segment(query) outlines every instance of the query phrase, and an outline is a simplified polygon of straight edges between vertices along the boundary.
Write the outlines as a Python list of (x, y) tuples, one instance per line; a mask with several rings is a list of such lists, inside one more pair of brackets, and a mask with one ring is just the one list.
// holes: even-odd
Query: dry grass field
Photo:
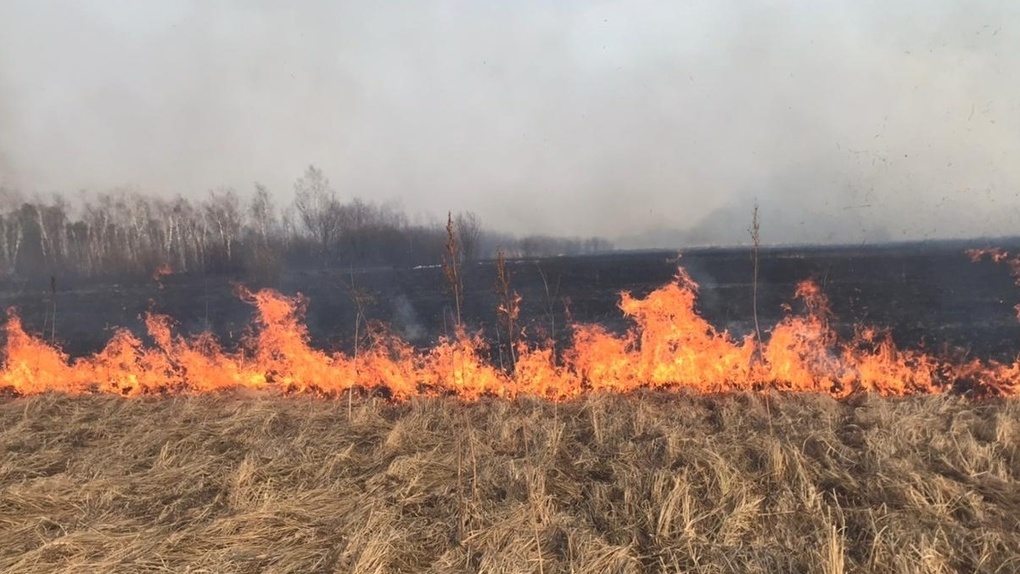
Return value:
[(462, 402), (454, 399), (417, 398), (396, 406), (367, 398), (352, 401), (227, 392), (168, 398), (46, 395), (0, 399), (0, 571), (13, 574), (72, 572), (576, 572), (1020, 572), (1020, 407), (1015, 400), (976, 401), (953, 396), (917, 396), (901, 400), (859, 395), (840, 402), (823, 395), (704, 395), (643, 392), (617, 396), (598, 395), (560, 404), (536, 400)]

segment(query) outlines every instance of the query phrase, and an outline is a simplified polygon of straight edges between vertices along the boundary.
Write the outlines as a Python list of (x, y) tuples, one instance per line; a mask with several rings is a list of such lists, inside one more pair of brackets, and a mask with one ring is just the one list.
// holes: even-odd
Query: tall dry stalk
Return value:
[[(752, 224), (750, 230), (752, 241), (752, 260), (753, 264), (752, 281), (752, 312), (756, 335), (755, 356), (756, 367), (762, 367), (764, 362), (763, 349), (763, 340), (759, 322), (758, 305), (760, 234), (759, 204), (755, 199), (752, 216)], [(763, 398), (765, 406), (770, 436), (774, 436), (770, 400), (768, 390)]]
[(355, 308), (354, 341), (354, 358), (357, 359), (359, 353), (361, 332), (361, 326), (367, 322), (367, 317), (365, 311), (368, 305), (374, 303), (374, 298), (367, 292), (357, 288), (355, 284), (355, 279), (353, 266), (350, 271), (350, 282), (348, 286), (347, 284), (349, 297)]
[(467, 506), (463, 490), (463, 435), (458, 433), (456, 452), (456, 481), (458, 520), (454, 536), (457, 543), (461, 543), (466, 536), (468, 520)]
[(753, 207), (752, 224), (750, 231), (753, 246), (751, 256), (753, 265), (752, 282), (752, 300), (753, 318), (756, 336), (756, 351), (758, 364), (763, 361), (762, 348), (763, 341), (759, 322), (758, 303), (759, 265), (760, 237), (759, 205), (756, 199)]
[(472, 485), (471, 489), (472, 495), (472, 500), (475, 501), (479, 499), (478, 478), (478, 459), (475, 447), (475, 431), (471, 419), (466, 411), (464, 414), (464, 426), (467, 430), (467, 436), (469, 444), (469, 449), (471, 458), (472, 476)]
[(56, 285), (56, 277), (51, 275), (50, 284), (50, 320), (51, 318), (50, 327), (50, 337), (51, 343), (56, 341), (55, 340), (56, 310), (57, 310)]
[[(475, 431), (468, 413), (461, 411), (460, 416), (462, 421), (461, 428), (467, 429), (467, 433), (458, 433), (456, 453), (457, 457), (457, 477), (456, 481), (457, 493), (458, 517), (455, 536), (458, 543), (462, 543), (468, 534), (472, 511), (471, 507), (480, 500), (480, 494), (478, 486), (478, 459), (475, 447)], [(464, 464), (463, 444), (466, 439), (468, 443), (468, 448), (471, 459), (471, 490), (470, 499), (464, 492)]]
[(446, 227), (446, 239), (442, 261), (443, 272), (453, 296), (455, 305), (455, 321), (458, 329), (463, 325), (461, 316), (463, 293), (463, 283), (461, 273), (461, 258), (459, 241), (452, 216), (452, 212), (448, 212), (448, 219)]
[[(535, 435), (531, 428), (531, 421), (524, 423), (522, 440), (524, 448), (524, 456), (527, 473), (527, 482), (529, 505), (529, 521), (531, 525), (533, 538), (536, 544), (538, 569), (539, 574), (544, 574), (544, 563), (539, 526), (541, 519), (538, 504), (544, 501), (545, 494), (544, 483), (537, 480), (539, 468), (529, 452), (529, 437)], [(540, 488), (536, 487), (536, 483), (539, 483)]]
[(556, 326), (554, 306), (554, 301), (559, 292), (559, 288), (561, 277), (557, 277), (557, 282), (554, 289), (550, 289), (550, 285), (546, 273), (536, 261), (536, 266), (542, 279), (545, 295), (545, 309), (547, 318), (550, 324), (550, 331), (549, 336), (550, 340), (555, 340), (556, 332)]
[[(348, 286), (349, 297), (355, 307), (354, 338), (353, 358), (356, 362), (358, 358), (360, 347), (361, 327), (366, 321), (365, 307), (375, 301), (370, 294), (356, 288), (353, 265), (350, 270), (350, 283)], [(352, 403), (354, 390), (353, 388), (348, 391), (348, 418), (351, 419), (352, 413)]]
[[(496, 279), (495, 290), (498, 298), (497, 317), (498, 322), (497, 335), (501, 329), (507, 333), (510, 359), (509, 371), (513, 373), (516, 363), (516, 349), (520, 335), (517, 323), (520, 312), (521, 297), (517, 292), (512, 290), (510, 272), (507, 266), (505, 255), (502, 249), (497, 252), (496, 267)], [(502, 348), (499, 355), (502, 361)]]

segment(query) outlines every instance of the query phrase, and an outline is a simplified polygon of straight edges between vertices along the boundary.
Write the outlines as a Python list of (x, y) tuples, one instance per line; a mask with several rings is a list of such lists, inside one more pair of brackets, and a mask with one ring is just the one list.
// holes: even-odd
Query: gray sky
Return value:
[(645, 242), (746, 242), (753, 199), (762, 205), (763, 236), (767, 242), (851, 242), (1020, 233), (1020, 1), (637, 1), (624, 2), (521, 0), (458, 2), (7, 0), (0, 2), (0, 176), (3, 184), (31, 192), (99, 190), (128, 185), (153, 193), (195, 195), (225, 184), (247, 193), (258, 180), (289, 202), (292, 182), (309, 162), (321, 166), (344, 197), (399, 201), (409, 213), (475, 210), (489, 227), (518, 232), (642, 237)]

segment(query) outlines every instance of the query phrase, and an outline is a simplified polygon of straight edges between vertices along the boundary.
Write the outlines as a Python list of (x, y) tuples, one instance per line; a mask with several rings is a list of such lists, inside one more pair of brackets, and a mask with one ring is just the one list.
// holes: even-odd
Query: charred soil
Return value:
[[(453, 306), (440, 265), (411, 268), (388, 267), (289, 271), (271, 281), (225, 276), (167, 275), (157, 282), (73, 283), (58, 277), (55, 299), (50, 293), (50, 279), (28, 280), (0, 288), (0, 307), (17, 309), (28, 331), (51, 337), (73, 357), (98, 352), (121, 326), (144, 337), (142, 314), (151, 309), (174, 319), (181, 334), (211, 331), (228, 349), (243, 337), (255, 312), (237, 296), (235, 286), (268, 287), (286, 294), (302, 293), (308, 299), (306, 320), (313, 347), (351, 352), (359, 309), (352, 295), (360, 294), (364, 319), (383, 322), (410, 343), (425, 348), (453, 330)], [(986, 261), (974, 264), (964, 251), (992, 246), (986, 242), (955, 242), (855, 247), (762, 249), (760, 256), (759, 317), (762, 326), (776, 325), (785, 316), (784, 305), (792, 303), (798, 281), (809, 279), (817, 283), (831, 303), (835, 329), (846, 339), (862, 324), (889, 330), (901, 348), (925, 348), (928, 352), (1011, 361), (1020, 353), (1020, 326), (1012, 306), (1020, 301), (1020, 292), (1005, 266)], [(752, 265), (749, 249), (703, 249), (686, 251), (678, 261), (676, 252), (647, 252), (509, 261), (513, 288), (522, 295), (521, 324), (529, 338), (568, 342), (570, 323), (599, 324), (618, 334), (633, 324), (619, 312), (620, 292), (627, 291), (640, 297), (673, 280), (679, 262), (699, 285), (698, 310), (710, 323), (738, 338), (753, 332)], [(464, 264), (463, 319), (469, 330), (480, 330), (495, 345), (498, 298), (493, 287), (497, 276), (493, 261)], [(999, 241), (993, 246), (1012, 247)]]

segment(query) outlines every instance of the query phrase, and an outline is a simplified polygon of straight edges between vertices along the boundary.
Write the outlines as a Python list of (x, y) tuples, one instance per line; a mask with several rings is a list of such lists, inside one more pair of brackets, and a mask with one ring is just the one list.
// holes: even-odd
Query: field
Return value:
[[(1015, 572), (1020, 563), (1020, 409), (1015, 399), (979, 396), (949, 381), (941, 394), (919, 393), (898, 399), (859, 391), (839, 399), (824, 393), (699, 392), (688, 387), (588, 393), (556, 403), (527, 396), (470, 400), (439, 394), (393, 402), (386, 393), (295, 394), (277, 386), (120, 397), (104, 394), (0, 394), (0, 571), (9, 572), (794, 572)], [(900, 346), (952, 360), (1013, 361), (1020, 339), (1014, 305), (1020, 298), (1006, 266), (971, 262), (959, 244), (854, 249), (772, 250), (763, 253), (758, 315), (766, 334), (777, 332), (799, 281), (811, 277), (831, 300), (833, 330), (850, 338), (865, 324), (889, 329)], [(60, 285), (54, 301), (43, 285), (13, 285), (1, 303), (18, 305), (28, 333), (51, 334), (72, 357), (98, 352), (117, 325), (145, 332), (137, 316), (150, 306), (175, 318), (184, 334), (209, 328), (227, 348), (240, 343), (253, 311), (235, 296), (228, 280), (170, 275), (157, 283)], [(450, 296), (444, 291), (441, 268), (291, 272), (269, 287), (308, 295), (307, 332), (313, 347), (351, 349), (358, 310), (350, 289), (367, 296), (366, 317), (385, 321), (419, 349), (451, 330)], [(675, 254), (647, 253), (513, 263), (526, 333), (568, 344), (573, 323), (596, 323), (617, 334), (630, 326), (617, 307), (621, 289), (643, 298), (676, 273)], [(709, 250), (684, 254), (680, 261), (699, 285), (698, 309), (711, 324), (740, 337), (752, 332), (751, 262), (746, 251)], [(496, 337), (492, 266), (483, 263), (465, 269), (465, 323)]]
[(430, 398), (390, 407), (377, 403), (227, 395), (135, 400), (49, 396), (5, 401), (1, 406), (0, 570), (7, 572), (473, 572), (1015, 572), (1020, 566), (1020, 411), (1015, 402), (973, 402), (961, 398), (923, 397), (894, 401), (863, 397), (846, 403), (815, 395), (702, 397), (650, 394), (594, 397), (569, 403), (486, 401), (470, 405)]
[[(932, 350), (963, 349), (976, 356), (1011, 360), (1020, 350), (1020, 324), (1012, 311), (1020, 296), (1006, 267), (988, 262), (974, 264), (965, 254), (966, 248), (1015, 247), (1001, 241), (991, 244), (980, 242), (952, 242), (884, 247), (771, 249), (762, 252), (758, 309), (762, 326), (769, 329), (784, 317), (783, 304), (792, 302), (798, 281), (814, 279), (830, 299), (838, 331), (849, 336), (855, 325), (868, 324), (891, 329), (895, 339), (906, 347), (921, 344)], [(233, 284), (238, 281), (252, 288), (269, 287), (288, 294), (300, 292), (308, 297), (306, 324), (314, 347), (351, 349), (357, 311), (351, 290), (364, 291), (371, 298), (364, 307), (366, 318), (382, 320), (415, 345), (426, 346), (439, 335), (450, 332), (451, 302), (441, 268), (385, 268), (291, 271), (274, 280), (259, 282), (244, 278), (169, 275), (157, 283), (152, 280), (115, 283), (79, 282), (57, 278), (55, 339), (73, 356), (100, 350), (118, 326), (144, 332), (140, 316), (150, 308), (174, 318), (183, 333), (211, 330), (226, 346), (240, 338), (254, 315), (253, 308), (236, 296)], [(673, 279), (677, 269), (676, 252), (648, 252), (510, 262), (513, 286), (522, 296), (521, 320), (532, 333), (566, 337), (567, 311), (575, 323), (598, 323), (618, 332), (630, 325), (617, 308), (621, 290), (643, 296)], [(679, 261), (700, 286), (698, 303), (701, 314), (716, 326), (741, 336), (752, 332), (752, 263), (747, 249), (686, 251)], [(484, 328), (489, 339), (494, 339), (497, 299), (493, 289), (496, 274), (491, 261), (464, 267), (464, 319), (469, 328)], [(46, 278), (0, 286), (0, 308), (16, 307), (30, 332), (49, 334), (50, 282)]]
[(643, 393), (621, 396), (598, 396), (566, 403), (488, 400), (468, 405), (449, 399), (416, 399), (401, 405), (225, 394), (161, 399), (43, 396), (0, 403), (0, 486), (0, 570), (12, 573), (93, 572), (963, 572), (1015, 572), (1020, 566), (1020, 410), (1016, 403), (935, 397), (890, 400), (864, 396), (842, 403), (821, 395), (748, 395), (702, 396)]

